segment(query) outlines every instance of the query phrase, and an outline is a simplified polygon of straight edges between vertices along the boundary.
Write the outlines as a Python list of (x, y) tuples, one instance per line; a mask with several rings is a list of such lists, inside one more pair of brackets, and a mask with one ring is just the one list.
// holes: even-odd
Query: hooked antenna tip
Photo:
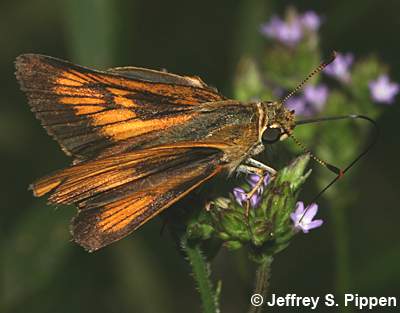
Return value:
[(340, 177), (342, 177), (344, 174), (344, 172), (339, 168), (335, 166), (328, 163), (325, 163), (325, 166), (331, 171), (336, 174)]

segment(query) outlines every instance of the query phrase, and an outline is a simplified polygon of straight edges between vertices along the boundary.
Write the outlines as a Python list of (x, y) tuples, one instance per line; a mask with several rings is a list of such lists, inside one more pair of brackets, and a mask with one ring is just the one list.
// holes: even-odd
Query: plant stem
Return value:
[(200, 294), (203, 310), (204, 313), (219, 313), (217, 289), (214, 288), (210, 279), (210, 268), (209, 264), (206, 260), (198, 244), (194, 244), (189, 241), (184, 234), (181, 240), (181, 246), (185, 253), (190, 264), (192, 268), (193, 276)]
[[(255, 289), (254, 290), (252, 294), (253, 295), (257, 294), (262, 296), (263, 299), (265, 299), (267, 295), (268, 291), (269, 283), (271, 272), (271, 264), (274, 258), (270, 257), (266, 257), (258, 266), (256, 273)], [(263, 305), (257, 306), (250, 304), (249, 308), (248, 313), (260, 313), (263, 311), (264, 307)]]
[(258, 31), (262, 22), (264, 21), (270, 10), (270, 6), (269, 2), (262, 0), (249, 0), (240, 2), (238, 13), (239, 12), (236, 31), (236, 41), (233, 53), (236, 59), (245, 56), (253, 56), (260, 55), (263, 50), (263, 46), (264, 42), (263, 38)]
[(70, 0), (68, 1), (63, 1), (63, 8), (65, 11), (66, 21), (65, 19), (67, 40), (70, 57), (73, 62), (78, 62), (87, 66), (108, 67), (114, 63), (115, 49), (115, 42), (117, 37), (116, 30), (116, 26), (117, 14), (115, 6), (115, 1), (109, 0), (88, 0), (84, 1), (76, 0)]

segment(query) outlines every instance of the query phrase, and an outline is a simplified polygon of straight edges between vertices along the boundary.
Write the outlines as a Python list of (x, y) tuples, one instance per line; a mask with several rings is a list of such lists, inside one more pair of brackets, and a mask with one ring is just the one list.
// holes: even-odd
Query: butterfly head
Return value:
[(279, 102), (262, 102), (262, 105), (265, 116), (264, 121), (264, 125), (262, 133), (262, 139), (263, 143), (269, 144), (286, 139), (291, 135), (295, 126), (294, 111), (290, 111)]

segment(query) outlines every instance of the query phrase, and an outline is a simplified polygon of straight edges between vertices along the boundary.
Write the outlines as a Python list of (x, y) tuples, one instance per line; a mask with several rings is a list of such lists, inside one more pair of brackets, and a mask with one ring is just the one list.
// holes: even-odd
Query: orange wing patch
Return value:
[(148, 195), (143, 195), (141, 198), (136, 195), (133, 197), (127, 197), (127, 198), (105, 206), (105, 211), (99, 215), (99, 221), (97, 225), (100, 231), (107, 233), (111, 233), (116, 232), (124, 228), (136, 218), (143, 213), (146, 208), (148, 204), (154, 201), (154, 196)]
[(78, 98), (72, 97), (62, 97), (58, 99), (61, 104), (83, 105), (81, 104), (104, 104), (104, 100), (100, 98), (82, 97)]
[(78, 106), (74, 106), (73, 108), (77, 116), (78, 115), (85, 115), (93, 113), (100, 112), (104, 110), (104, 108), (100, 106), (86, 106), (76, 105)]
[(30, 187), (33, 191), (34, 196), (35, 196), (39, 197), (44, 195), (53, 190), (61, 184), (62, 180), (60, 179), (54, 179), (50, 182), (42, 183), (35, 185), (37, 186), (31, 185)]
[(73, 72), (65, 71), (61, 76), (56, 79), (56, 83), (57, 85), (76, 86), (81, 86), (88, 81), (85, 79), (83, 79), (74, 73)]
[(111, 125), (104, 127), (101, 131), (105, 136), (109, 136), (117, 141), (139, 136), (146, 133), (157, 130), (157, 131), (164, 130), (173, 126), (181, 124), (193, 118), (194, 114), (190, 115), (182, 115), (174, 117), (170, 117), (156, 120), (148, 120), (144, 121), (138, 120), (129, 121), (122, 124)]
[[(91, 122), (93, 126), (98, 126), (109, 125), (125, 121), (131, 120), (136, 117), (136, 113), (132, 111), (127, 109), (116, 109), (114, 110), (108, 110), (104, 112), (99, 113), (92, 116), (92, 122)], [(107, 127), (102, 130), (106, 135), (108, 135), (107, 131)]]

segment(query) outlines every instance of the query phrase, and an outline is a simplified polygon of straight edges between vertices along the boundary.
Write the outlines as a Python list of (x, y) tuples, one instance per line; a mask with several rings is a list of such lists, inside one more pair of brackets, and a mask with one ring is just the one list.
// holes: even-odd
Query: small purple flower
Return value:
[[(261, 196), (263, 192), (265, 186), (269, 183), (270, 177), (268, 173), (261, 179), (263, 179), (263, 183), (259, 188), (252, 196), (249, 201), (250, 201), (250, 207), (255, 208), (260, 204), (261, 200)], [(233, 194), (236, 201), (240, 206), (243, 206), (246, 201), (248, 200), (246, 191), (243, 188), (239, 187), (235, 187), (233, 190)], [(253, 174), (248, 176), (246, 180), (252, 189), (256, 186), (260, 179), (260, 175)]]
[(321, 18), (313, 11), (307, 11), (302, 15), (300, 19), (303, 26), (308, 30), (313, 31), (317, 31), (319, 28), (321, 24)]
[(273, 16), (270, 20), (271, 21), (262, 24), (260, 30), (261, 33), (265, 36), (269, 38), (276, 38), (277, 36), (278, 31), (284, 22), (278, 17), (277, 16)]
[(395, 96), (398, 94), (399, 90), (399, 84), (390, 82), (389, 77), (386, 75), (380, 75), (375, 81), (371, 81), (369, 84), (369, 88), (371, 93), (371, 95), (374, 101), (387, 104), (392, 104), (394, 101)]
[(328, 95), (328, 89), (325, 85), (320, 85), (314, 86), (310, 85), (305, 87), (303, 92), (303, 96), (294, 96), (290, 98), (286, 101), (285, 106), (290, 110), (295, 110), (296, 114), (304, 116), (311, 116), (316, 113), (322, 110), (326, 102)]
[(244, 204), (247, 200), (247, 195), (245, 191), (241, 188), (239, 187), (235, 187), (233, 190), (233, 194), (235, 198), (235, 199), (239, 205), (243, 206), (243, 202)]
[(261, 201), (261, 196), (257, 191), (250, 199), (250, 206), (253, 208), (257, 208)]
[(312, 229), (319, 227), (323, 224), (323, 220), (319, 219), (314, 221), (313, 219), (317, 213), (318, 209), (318, 204), (313, 203), (306, 208), (304, 208), (304, 203), (300, 201), (296, 203), (296, 207), (295, 212), (291, 213), (290, 217), (294, 224), (295, 229), (303, 231), (303, 233), (308, 233)]
[[(260, 176), (256, 174), (252, 174), (248, 176), (246, 180), (253, 189), (256, 186), (260, 179)], [(263, 181), (263, 186), (265, 186), (269, 183), (270, 177), (268, 173), (264, 176)]]
[(350, 76), (349, 69), (353, 62), (354, 58), (354, 57), (351, 53), (343, 54), (338, 53), (334, 61), (325, 68), (324, 72), (328, 75), (334, 77), (343, 82), (349, 82), (350, 80)]
[(303, 92), (305, 100), (311, 104), (313, 111), (317, 111), (318, 112), (322, 110), (326, 102), (328, 95), (328, 89), (326, 86), (322, 85), (309, 85), (304, 88), (304, 92)]
[(290, 46), (294, 46), (301, 40), (303, 36), (303, 32), (302, 25), (299, 19), (295, 18), (290, 21), (286, 22), (276, 16), (273, 16), (270, 21), (261, 25), (261, 33), (265, 36), (269, 38), (275, 39), (282, 43)]
[(288, 99), (285, 103), (286, 108), (290, 110), (294, 110), (296, 114), (304, 116), (308, 116), (312, 115), (312, 113), (303, 96), (293, 96)]
[[(233, 190), (233, 194), (236, 201), (240, 206), (243, 206), (246, 202), (248, 200), (246, 191), (243, 189), (239, 187), (235, 187)], [(254, 208), (258, 206), (261, 200), (261, 198), (259, 192), (256, 192), (250, 199), (250, 204), (252, 208)]]

